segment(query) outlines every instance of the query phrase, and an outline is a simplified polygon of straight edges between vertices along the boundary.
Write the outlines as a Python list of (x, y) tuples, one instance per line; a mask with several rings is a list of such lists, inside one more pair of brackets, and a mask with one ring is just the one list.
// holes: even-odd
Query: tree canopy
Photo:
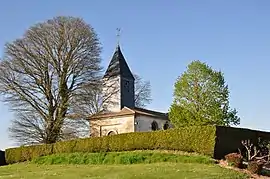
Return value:
[(174, 87), (174, 98), (169, 111), (169, 117), (175, 127), (190, 125), (223, 125), (227, 126), (232, 125), (236, 125), (240, 124), (240, 119), (237, 115), (236, 109), (230, 109), (229, 102), (229, 91), (228, 86), (225, 82), (224, 76), (222, 72), (214, 70), (210, 66), (205, 63), (198, 61), (193, 61), (187, 66), (187, 70), (176, 80)]
[(73, 17), (65, 17), (61, 16), (50, 19), (45, 22), (39, 23), (32, 26), (26, 31), (23, 37), (6, 44), (5, 49), (5, 53), (0, 65), (0, 91), (4, 98), (4, 101), (10, 104), (17, 117), (14, 123), (16, 127), (12, 129), (14, 137), (25, 136), (37, 136), (32, 140), (45, 143), (53, 143), (61, 138), (62, 128), (65, 119), (70, 112), (73, 104), (71, 102), (74, 97), (82, 95), (84, 87), (90, 88), (94, 88), (99, 81), (102, 69), (100, 65), (101, 61), (100, 55), (101, 49), (99, 41), (94, 30), (90, 25), (85, 23), (82, 19)]
[[(89, 136), (89, 127), (88, 122), (84, 120), (86, 116), (102, 111), (104, 101), (109, 100), (109, 96), (105, 96), (100, 92), (105, 82), (102, 80), (103, 74), (103, 69), (101, 66), (101, 46), (96, 33), (93, 27), (85, 22), (83, 19), (69, 16), (59, 16), (43, 22), (35, 24), (25, 31), (23, 36), (5, 45), (4, 55), (0, 62), (0, 93), (4, 102), (10, 105), (15, 117), (10, 128), (10, 136), (21, 144), (48, 143), (53, 143), (60, 140), (66, 140), (82, 136)], [(141, 106), (150, 102), (150, 84), (137, 76), (137, 99), (136, 103)]]

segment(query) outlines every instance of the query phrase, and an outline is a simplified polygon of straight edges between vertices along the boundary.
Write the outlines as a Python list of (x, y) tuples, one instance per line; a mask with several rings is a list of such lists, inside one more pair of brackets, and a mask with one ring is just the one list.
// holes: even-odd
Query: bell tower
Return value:
[(116, 112), (120, 110), (124, 107), (133, 108), (135, 107), (135, 90), (134, 83), (135, 79), (121, 51), (120, 45), (118, 44), (111, 60), (107, 69), (105, 73), (104, 78), (106, 84), (107, 94), (110, 97), (104, 103), (108, 111), (111, 111)]

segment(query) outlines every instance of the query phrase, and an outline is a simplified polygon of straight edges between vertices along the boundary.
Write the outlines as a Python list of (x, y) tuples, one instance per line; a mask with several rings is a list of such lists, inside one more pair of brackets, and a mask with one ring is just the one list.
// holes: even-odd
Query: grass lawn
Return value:
[(29, 164), (23, 163), (0, 167), (0, 179), (69, 179), (83, 179), (87, 178), (96, 179), (187, 179), (191, 178), (206, 179), (216, 179), (220, 178), (225, 179), (241, 179), (248, 178), (247, 176), (241, 173), (231, 170), (222, 168), (216, 165), (212, 164), (183, 163), (178, 163), (162, 162), (163, 163), (142, 164), (120, 165), (51, 165), (45, 165)]

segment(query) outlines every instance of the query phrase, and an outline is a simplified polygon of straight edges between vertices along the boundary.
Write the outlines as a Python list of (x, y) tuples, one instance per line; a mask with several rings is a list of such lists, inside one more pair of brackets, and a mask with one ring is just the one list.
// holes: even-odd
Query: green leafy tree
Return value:
[(228, 87), (225, 83), (224, 77), (222, 72), (213, 70), (212, 68), (205, 63), (198, 61), (193, 61), (188, 65), (187, 69), (177, 80), (175, 84), (174, 95), (174, 99), (169, 111), (169, 116), (171, 120), (175, 127), (179, 127), (189, 125), (224, 125), (222, 126), (239, 125), (240, 123), (240, 119), (237, 115), (236, 109), (230, 109), (229, 104), (229, 92)]

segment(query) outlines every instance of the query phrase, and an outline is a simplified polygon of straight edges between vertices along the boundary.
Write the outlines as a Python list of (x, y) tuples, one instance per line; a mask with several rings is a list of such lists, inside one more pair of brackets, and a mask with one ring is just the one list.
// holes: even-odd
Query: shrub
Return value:
[(127, 133), (111, 136), (89, 138), (58, 142), (54, 144), (48, 145), (38, 145), (26, 147), (21, 147), (17, 148), (7, 149), (6, 158), (8, 164), (30, 160), (37, 157), (46, 155), (62, 153), (87, 152), (105, 152), (120, 151), (143, 150), (152, 150), (156, 149), (169, 150), (179, 150), (189, 152), (194, 152), (211, 156), (213, 156), (215, 144), (215, 134), (216, 130), (214, 126), (193, 126), (191, 127), (184, 127), (176, 129), (170, 129), (165, 131), (143, 132)]
[(242, 166), (243, 160), (243, 156), (241, 154), (235, 153), (229, 153), (231, 154), (227, 154), (225, 157), (225, 158), (229, 165), (239, 168), (243, 167)]
[(182, 155), (170, 153), (154, 152), (143, 151), (139, 152), (138, 150), (134, 152), (118, 152), (96, 153), (74, 153), (52, 154), (54, 155), (40, 157), (30, 161), (35, 164), (77, 164), (75, 165), (82, 164), (89, 164), (93, 165), (98, 164), (98, 165), (103, 164), (133, 164), (146, 163), (169, 162), (194, 163), (213, 164), (214, 160), (209, 157), (205, 156), (195, 155)]
[(249, 162), (248, 163), (247, 169), (252, 173), (259, 174), (261, 174), (262, 169), (263, 165), (262, 163), (255, 161), (251, 161)]
[(11, 148), (6, 150), (5, 153), (6, 159), (6, 163), (9, 164), (20, 162), (24, 162), (25, 161), (30, 160), (37, 157), (49, 155), (53, 154), (53, 145), (48, 144), (44, 144), (42, 145), (24, 146), (23, 146), (16, 148)]

